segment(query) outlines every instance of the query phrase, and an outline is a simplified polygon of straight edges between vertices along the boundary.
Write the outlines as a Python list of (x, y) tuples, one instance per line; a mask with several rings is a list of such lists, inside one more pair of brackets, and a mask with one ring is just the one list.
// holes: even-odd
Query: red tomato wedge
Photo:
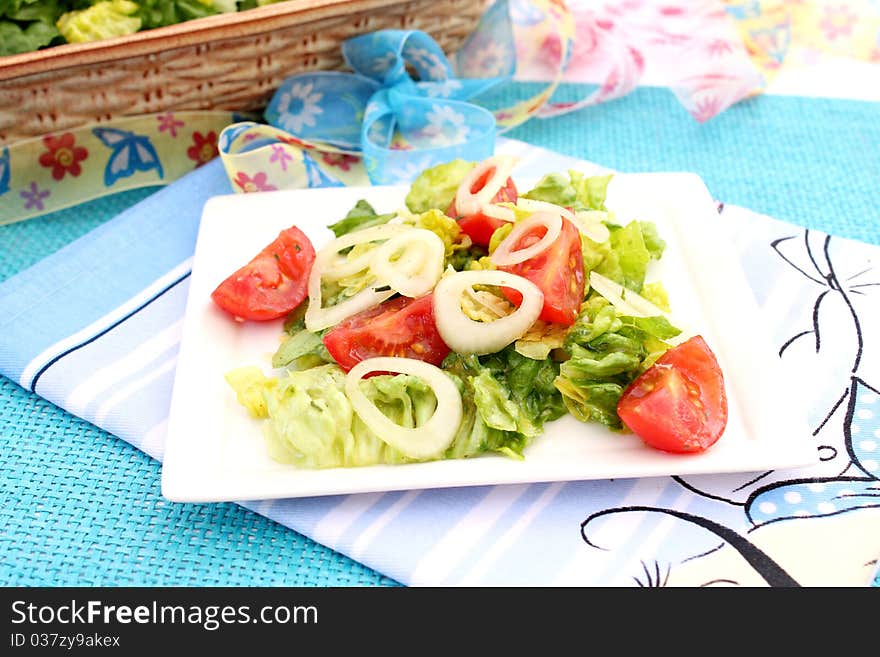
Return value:
[(336, 362), (346, 371), (361, 361), (369, 358), (381, 356), (393, 356), (417, 359), (439, 366), (450, 350), (438, 333), (433, 316), (433, 293), (417, 298), (397, 297), (368, 310), (352, 316), (338, 324), (324, 335), (323, 343)]
[[(488, 246), (492, 235), (496, 229), (507, 223), (502, 219), (488, 216), (482, 212), (464, 216), (460, 215), (454, 198), (446, 213), (449, 216), (457, 219), (463, 232), (468, 235), (475, 244), (483, 246)], [(518, 193), (514, 181), (509, 176), (490, 200), (492, 204), (504, 202), (517, 203)], [(496, 168), (489, 163), (483, 163), (477, 166), (485, 166), (485, 170), (480, 173), (469, 189), (470, 194), (478, 194), (495, 175)]]
[[(584, 297), (585, 279), (580, 232), (572, 222), (563, 218), (561, 232), (554, 244), (543, 252), (521, 263), (500, 267), (498, 269), (524, 277), (536, 285), (544, 293), (544, 304), (539, 319), (568, 326), (574, 324)], [(541, 239), (543, 234), (536, 231), (525, 234), (514, 247), (515, 251), (526, 248)], [(522, 302), (522, 296), (518, 291), (505, 287), (503, 291), (508, 299), (517, 306)]]
[(308, 280), (315, 257), (315, 251), (308, 237), (295, 226), (281, 231), (278, 237), (249, 262), (231, 275), (218, 286), (211, 295), (212, 301), (239, 321), (249, 320), (264, 321), (283, 317), (296, 308), (306, 298)]
[(718, 440), (726, 427), (728, 410), (723, 374), (714, 354), (701, 336), (696, 336), (668, 351), (650, 368), (636, 379), (624, 392), (617, 406), (618, 414), (623, 422), (649, 446), (668, 452), (689, 453), (704, 451)]

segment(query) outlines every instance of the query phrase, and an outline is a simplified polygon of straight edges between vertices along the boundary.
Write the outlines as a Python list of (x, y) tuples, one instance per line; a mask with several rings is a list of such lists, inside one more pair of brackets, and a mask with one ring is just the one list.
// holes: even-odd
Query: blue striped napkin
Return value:
[[(742, 584), (866, 585), (870, 581), (880, 550), (880, 309), (877, 275), (878, 247), (816, 233), (729, 205), (721, 213), (733, 230), (735, 248), (761, 308), (760, 321), (770, 328), (785, 370), (808, 408), (813, 441), (824, 460), (817, 466), (796, 471), (495, 486), (366, 494), (246, 503), (251, 508), (408, 585), (665, 585)], [(161, 190), (60, 251), (0, 285), (0, 373), (161, 460), (193, 250), (203, 202), (231, 190), (221, 164), (216, 160)], [(497, 150), (520, 156), (519, 174), (526, 177), (569, 168), (596, 171), (596, 165), (503, 138)]]

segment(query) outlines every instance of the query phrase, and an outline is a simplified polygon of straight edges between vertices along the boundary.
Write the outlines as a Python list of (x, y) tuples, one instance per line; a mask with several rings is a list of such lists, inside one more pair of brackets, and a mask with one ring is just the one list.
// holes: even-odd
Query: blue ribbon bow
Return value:
[[(323, 72), (302, 74), (286, 79), (276, 91), (265, 112), (266, 122), (309, 144), (327, 144), (343, 152), (361, 154), (372, 184), (390, 184), (412, 180), (420, 171), (435, 164), (456, 159), (481, 160), (493, 154), (497, 122), (491, 111), (467, 101), (512, 76), (515, 65), (515, 52), (506, 2), (499, 2), (483, 17), (492, 27), (492, 45), (491, 57), (498, 75), (485, 78), (455, 77), (453, 68), (442, 50), (430, 36), (420, 31), (384, 30), (349, 39), (343, 43), (343, 56), (355, 73)], [(478, 61), (473, 48), (466, 43), (462, 50), (469, 53), (468, 62)], [(460, 71), (475, 68), (458, 62)]]

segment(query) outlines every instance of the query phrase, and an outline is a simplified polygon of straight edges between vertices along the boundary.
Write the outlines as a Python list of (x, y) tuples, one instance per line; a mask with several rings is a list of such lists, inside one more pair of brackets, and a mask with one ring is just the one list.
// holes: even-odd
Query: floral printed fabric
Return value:
[[(540, 116), (551, 116), (623, 96), (640, 84), (659, 84), (670, 87), (690, 114), (699, 121), (705, 121), (761, 88), (764, 80), (753, 64), (721, 2), (717, 0), (670, 0), (666, 2), (643, 0), (625, 0), (618, 2), (597, 2), (590, 0), (570, 0), (567, 4), (572, 16), (576, 36), (571, 45), (565, 70), (565, 81), (595, 83), (597, 89), (580, 102), (549, 103), (541, 109)], [(528, 0), (512, 0), (512, 12), (516, 33), (519, 79), (541, 80), (551, 76), (560, 59), (566, 57), (566, 48), (549, 20)]]
[(139, 187), (167, 184), (216, 157), (218, 136), (223, 128), (240, 117), (230, 112), (172, 112), (120, 119), (111, 124), (91, 125), (25, 140), (0, 148), (0, 225), (33, 217), (74, 205), (111, 193)]
[[(230, 179), (239, 191), (259, 190), (260, 186), (239, 184), (240, 180), (255, 181), (256, 174), (263, 174), (264, 185), (279, 189), (332, 184), (392, 184), (409, 182), (425, 168), (458, 158), (481, 161), (493, 153), (496, 134), (520, 124), (537, 113), (549, 99), (562, 78), (566, 57), (557, 62), (554, 75), (537, 95), (512, 107), (491, 109), (472, 101), (499, 84), (512, 79), (517, 65), (509, 0), (499, 0), (491, 5), (451, 63), (431, 37), (420, 31), (384, 30), (349, 39), (342, 44), (343, 54), (353, 73), (324, 72), (295, 75), (280, 84), (264, 113), (268, 126), (251, 123), (230, 126), (220, 137), (220, 151)], [(567, 51), (573, 40), (573, 24), (565, 4), (554, 0), (533, 0), (534, 7), (549, 20)]]
[(792, 68), (814, 66), (823, 60), (834, 57), (869, 62), (880, 62), (880, 1), (870, 0), (726, 0), (725, 4), (729, 14), (736, 22), (741, 37), (753, 59), (767, 77), (771, 78), (785, 67)]
[[(385, 30), (350, 39), (343, 43), (343, 54), (354, 73), (326, 72), (302, 74), (284, 80), (271, 100), (265, 114), (268, 124), (293, 136), (298, 143), (293, 143), (278, 132), (253, 125), (245, 131), (229, 128), (234, 137), (221, 143), (232, 180), (244, 170), (235, 155), (247, 156), (248, 168), (261, 167), (271, 180), (277, 170), (259, 161), (258, 152), (277, 154), (277, 163), (301, 163), (306, 170), (317, 162), (300, 148), (362, 158), (369, 180), (375, 184), (388, 184), (410, 179), (414, 173), (434, 164), (458, 158), (480, 160), (492, 155), (496, 130), (495, 116), (487, 109), (466, 101), (511, 76), (515, 62), (512, 36), (506, 13), (493, 8), (482, 22), (493, 36), (490, 47), (479, 39), (481, 32), (463, 49), (463, 59), (473, 67), (482, 67), (480, 77), (455, 77), (455, 70), (440, 47), (425, 33), (417, 31)], [(289, 175), (273, 185), (291, 187)], [(501, 2), (495, 6), (504, 10), (507, 3)]]
[[(457, 157), (481, 159), (492, 152), (495, 135), (536, 116), (549, 117), (623, 96), (640, 84), (667, 85), (696, 121), (705, 122), (739, 100), (760, 92), (779, 71), (841, 57), (869, 62), (880, 62), (880, 0), (789, 0), (625, 0), (499, 0), (491, 5), (472, 35), (450, 61), (430, 37), (418, 32), (384, 31), (349, 40), (342, 48), (354, 74), (325, 72), (293, 77), (279, 87), (265, 115), (272, 127), (249, 123), (228, 127), (237, 118), (229, 112), (173, 112), (116, 120), (113, 125), (84, 127), (0, 147), (0, 224), (25, 219), (124, 189), (166, 183), (222, 154), (233, 190), (245, 192), (306, 186), (406, 182), (429, 165)], [(512, 107), (490, 108), (479, 106), (480, 94), (508, 79), (545, 81), (546, 85), (538, 94)], [(577, 102), (555, 102), (551, 96), (562, 81), (595, 83), (595, 89)]]
[(565, 65), (565, 81), (597, 84), (596, 90), (579, 102), (547, 103), (538, 115), (550, 116), (623, 96), (640, 84), (668, 86), (690, 114), (700, 122), (706, 121), (736, 102), (764, 90), (780, 70), (811, 67), (837, 57), (874, 63), (880, 61), (880, 2), (876, 0), (694, 0), (622, 0), (618, 1), (570, 0), (566, 3), (573, 22), (575, 38), (568, 45), (553, 22), (553, 3), (546, 6), (527, 0), (510, 0), (517, 47), (517, 78), (527, 80), (552, 79), (561, 60)]

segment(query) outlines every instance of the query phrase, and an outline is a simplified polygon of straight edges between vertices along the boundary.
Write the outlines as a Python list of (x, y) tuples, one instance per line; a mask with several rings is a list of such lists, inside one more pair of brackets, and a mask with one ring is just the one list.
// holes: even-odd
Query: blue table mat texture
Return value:
[[(160, 497), (160, 464), (121, 440), (74, 417), (0, 375), (0, 583), (4, 586), (395, 586), (395, 581), (268, 519), (233, 504), (173, 504)], [(533, 120), (506, 135), (622, 171), (693, 171), (701, 175), (716, 198), (811, 228), (880, 245), (880, 213), (876, 196), (880, 170), (880, 105), (866, 102), (763, 95), (735, 106), (706, 125), (695, 124), (666, 89), (642, 88), (623, 99), (549, 120)], [(112, 195), (45, 217), (0, 228), (0, 280), (5, 280), (156, 191), (149, 188)], [(561, 101), (585, 93), (583, 87), (568, 84), (560, 93)], [(519, 85), (512, 93), (525, 97), (531, 86)]]

